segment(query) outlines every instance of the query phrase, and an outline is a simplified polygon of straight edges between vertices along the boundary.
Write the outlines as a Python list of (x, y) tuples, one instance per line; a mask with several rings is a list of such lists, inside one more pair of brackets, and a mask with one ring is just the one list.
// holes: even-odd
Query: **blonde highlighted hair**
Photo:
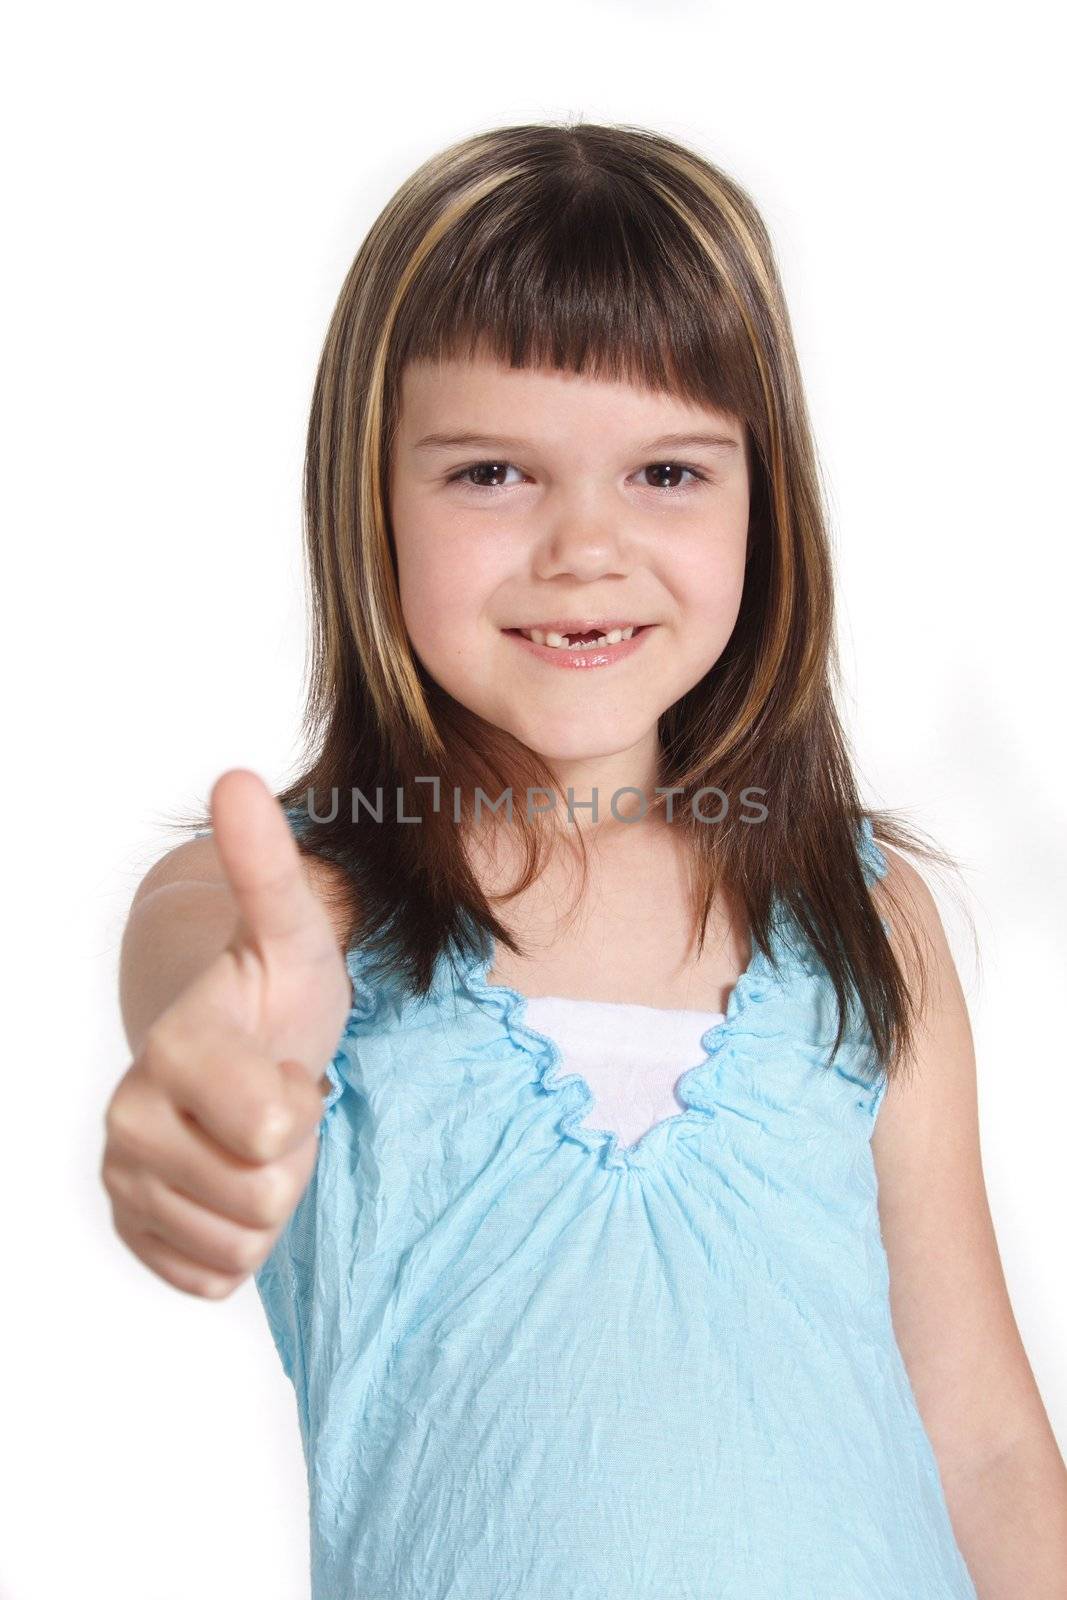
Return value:
[[(892, 1072), (910, 1039), (920, 995), (910, 992), (863, 877), (856, 830), (869, 816), (878, 841), (953, 865), (898, 816), (863, 809), (834, 697), (837, 674), (831, 547), (817, 461), (787, 307), (767, 229), (746, 190), (705, 157), (650, 129), (576, 122), (498, 127), (461, 140), (420, 165), (373, 222), (344, 281), (326, 336), (314, 387), (305, 464), (305, 532), (313, 618), (303, 755), (298, 776), (277, 794), (286, 809), (304, 809), (310, 795), (401, 792), (420, 824), (353, 822), (347, 810), (303, 832), (300, 847), (341, 867), (350, 931), (416, 992), (425, 991), (442, 951), (472, 952), (486, 935), (518, 949), (474, 875), (461, 829), (416, 776), (436, 773), (446, 794), (559, 788), (538, 756), (452, 699), (430, 678), (411, 648), (401, 608), (388, 502), (389, 469), (405, 364), (488, 353), (506, 364), (563, 369), (668, 392), (743, 421), (750, 466), (751, 506), (746, 577), (737, 625), (718, 662), (660, 721), (661, 786), (681, 792), (675, 812), (692, 845), (696, 930), (702, 944), (717, 884), (731, 895), (760, 949), (767, 950), (773, 897), (779, 895), (830, 975), (840, 1008), (839, 1045), (852, 1003), (859, 1002), (880, 1061)], [(711, 784), (733, 799), (744, 789), (763, 791), (768, 814), (758, 827), (745, 825), (732, 802), (722, 824), (706, 826), (690, 817), (689, 799)], [(527, 856), (518, 892), (540, 871), (547, 830), (516, 813)]]

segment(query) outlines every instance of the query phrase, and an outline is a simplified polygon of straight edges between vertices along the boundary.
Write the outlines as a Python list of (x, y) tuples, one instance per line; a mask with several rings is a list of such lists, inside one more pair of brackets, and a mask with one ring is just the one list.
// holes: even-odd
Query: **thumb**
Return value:
[[(285, 1058), (278, 1063), (284, 1081), (293, 1084), (296, 1093), (301, 1102), (306, 1099), (311, 1080), (307, 1068), (301, 1063), (290, 1058)], [(322, 1100), (328, 1095), (332, 1086), (329, 1075), (324, 1071), (317, 1082), (311, 1085)]]
[(216, 781), (209, 800), (216, 848), (240, 917), (244, 937), (258, 948), (270, 942), (299, 940), (310, 935), (316, 942), (324, 936), (332, 937), (325, 912), (310, 885), (285, 812), (261, 778), (249, 769), (231, 769)]

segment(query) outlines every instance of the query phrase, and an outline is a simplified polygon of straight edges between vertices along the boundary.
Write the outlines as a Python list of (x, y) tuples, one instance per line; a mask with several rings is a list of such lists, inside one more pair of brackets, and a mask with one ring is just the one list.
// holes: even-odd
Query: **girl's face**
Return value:
[[(399, 425), (391, 467), (389, 494), (402, 608), (414, 651), (433, 678), (452, 696), (484, 719), (507, 730), (558, 769), (587, 772), (606, 765), (643, 783), (655, 770), (657, 719), (712, 668), (727, 643), (738, 616), (745, 571), (749, 512), (748, 446), (743, 423), (668, 395), (554, 370), (515, 369), (481, 357), (473, 362), (411, 363), (403, 373)], [(562, 623), (581, 628), (640, 627), (634, 645), (585, 654), (584, 664), (561, 668), (562, 652), (526, 644), (516, 631)]]

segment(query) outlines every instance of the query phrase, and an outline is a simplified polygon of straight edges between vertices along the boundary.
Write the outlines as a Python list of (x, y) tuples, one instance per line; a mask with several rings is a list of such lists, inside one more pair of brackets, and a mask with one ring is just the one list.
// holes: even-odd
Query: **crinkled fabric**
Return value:
[[(522, 995), (488, 983), (493, 958), (440, 963), (430, 993), (419, 1000), (376, 978), (358, 945), (348, 955), (355, 1001), (333, 1063), (314, 1176), (255, 1280), (283, 1366), (295, 1390), (308, 1477), (313, 1600), (905, 1600), (978, 1600), (950, 1524), (938, 1470), (893, 1332), (870, 1137), (884, 1088), (867, 1025), (854, 1022), (831, 1066), (837, 1007), (826, 971), (783, 934), (776, 918), (769, 958), (757, 949), (720, 1022), (700, 1039), (705, 1059), (678, 1080), (681, 1109), (627, 1148), (614, 1133), (582, 1127), (593, 1097), (581, 1078), (563, 1073), (554, 1041), (524, 1025)], [(865, 819), (859, 852), (869, 884), (887, 869)]]

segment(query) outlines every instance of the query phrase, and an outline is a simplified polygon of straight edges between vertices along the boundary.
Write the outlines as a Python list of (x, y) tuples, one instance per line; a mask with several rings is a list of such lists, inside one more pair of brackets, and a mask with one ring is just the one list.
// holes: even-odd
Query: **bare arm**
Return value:
[(185, 842), (158, 861), (144, 877), (134, 897), (122, 941), (119, 976), (119, 998), (123, 1022), (132, 1055), (136, 1055), (151, 1024), (230, 942), (237, 925), (237, 909), (219, 862), (213, 839), (209, 837)]
[[(957, 1540), (981, 1600), (1067, 1600), (1067, 1474), (1013, 1315), (987, 1199), (980, 1152), (975, 1054), (966, 1003), (933, 896), (918, 872), (898, 854), (886, 851), (897, 890), (930, 948), (930, 990), (913, 1059), (913, 1075), (888, 1087), (871, 1142), (878, 1174), (881, 1227), (890, 1269), (892, 1318), (903, 1358), (937, 1461)], [(908, 967), (909, 953), (893, 935), (899, 959)]]

